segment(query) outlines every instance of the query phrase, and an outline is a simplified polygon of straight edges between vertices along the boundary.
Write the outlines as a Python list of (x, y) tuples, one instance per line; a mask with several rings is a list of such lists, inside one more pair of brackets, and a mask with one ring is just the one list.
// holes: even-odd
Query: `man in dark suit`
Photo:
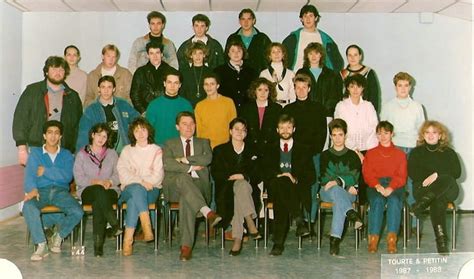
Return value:
[(269, 145), (265, 152), (264, 161), (264, 184), (268, 187), (270, 199), (273, 201), (274, 217), (275, 215), (274, 224), (273, 237), (274, 245), (270, 254), (274, 256), (281, 255), (284, 249), (284, 243), (289, 227), (289, 214), (291, 214), (295, 220), (297, 225), (296, 234), (297, 237), (309, 235), (309, 229), (304, 223), (302, 215), (301, 204), (306, 210), (310, 210), (311, 200), (311, 186), (315, 181), (314, 167), (311, 154), (306, 146), (298, 142), (293, 139), (293, 134), (295, 130), (295, 120), (290, 116), (283, 114), (279, 118), (277, 131), (281, 139), (273, 144)]
[(210, 179), (208, 167), (212, 160), (212, 152), (209, 141), (210, 140), (194, 137), (195, 127), (196, 127), (194, 115), (191, 112), (185, 111), (178, 114), (176, 118), (176, 127), (179, 132), (179, 137), (168, 140), (164, 147), (164, 162), (165, 176), (163, 184), (164, 195), (167, 200), (173, 202), (179, 202), (179, 210), (180, 214), (179, 225), (181, 236), (181, 249), (180, 260), (185, 261), (190, 260), (192, 255), (192, 248), (194, 241), (196, 216), (199, 214), (207, 218), (211, 228), (220, 222), (223, 219), (208, 207), (211, 199), (211, 192)]

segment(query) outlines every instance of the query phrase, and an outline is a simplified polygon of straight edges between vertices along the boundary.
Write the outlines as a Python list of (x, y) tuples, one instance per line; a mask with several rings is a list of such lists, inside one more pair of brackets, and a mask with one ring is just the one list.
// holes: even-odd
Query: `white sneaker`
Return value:
[(51, 238), (51, 243), (52, 241), (51, 249), (50, 247), (51, 252), (56, 253), (61, 253), (61, 247), (62, 241), (63, 239), (58, 235), (60, 234), (56, 232)]
[(32, 255), (30, 259), (33, 261), (40, 261), (47, 256), (48, 256), (48, 247), (45, 241), (44, 243), (39, 243), (36, 250)]

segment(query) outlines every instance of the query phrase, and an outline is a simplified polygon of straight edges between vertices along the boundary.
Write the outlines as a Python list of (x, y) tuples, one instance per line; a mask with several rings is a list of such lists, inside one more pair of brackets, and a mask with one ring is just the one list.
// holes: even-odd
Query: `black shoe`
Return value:
[(262, 238), (262, 235), (258, 232), (254, 233), (249, 233), (249, 234), (253, 240), (258, 240)]
[(446, 255), (449, 254), (449, 250), (447, 240), (448, 240), (446, 234), (443, 232), (445, 231), (442, 226), (438, 224), (434, 227), (436, 240), (437, 249), (438, 253), (442, 255)]
[(307, 225), (304, 225), (306, 224), (302, 222), (297, 225), (296, 233), (296, 237), (301, 237), (308, 236), (310, 233), (310, 231)]
[(363, 223), (361, 218), (360, 216), (355, 210), (351, 209), (348, 212), (347, 210), (346, 216), (348, 220), (354, 223), (354, 228), (357, 230), (362, 228), (363, 227)]
[(242, 248), (242, 243), (239, 249), (240, 250), (235, 251), (231, 249), (229, 252), (229, 255), (233, 256), (237, 256), (240, 255)]
[(418, 201), (410, 207), (410, 215), (420, 218), (423, 212), (431, 203), (435, 197), (435, 194), (431, 192), (429, 192)]
[(330, 239), (330, 255), (336, 256), (334, 255), (339, 255), (339, 251), (340, 251), (339, 247), (341, 240), (340, 238), (335, 237), (331, 236)]
[(122, 229), (117, 225), (112, 225), (111, 229), (111, 233), (112, 237), (114, 237), (118, 236), (123, 233)]
[(284, 249), (284, 246), (279, 244), (274, 244), (274, 245), (270, 253), (271, 256), (280, 256), (282, 253)]

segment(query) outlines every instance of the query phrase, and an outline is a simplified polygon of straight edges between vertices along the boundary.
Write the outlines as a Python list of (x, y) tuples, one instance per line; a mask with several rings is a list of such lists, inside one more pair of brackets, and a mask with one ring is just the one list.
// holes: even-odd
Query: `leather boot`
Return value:
[(410, 210), (410, 214), (415, 216), (418, 218), (420, 218), (423, 212), (431, 203), (435, 197), (436, 197), (434, 193), (430, 192), (429, 191), (426, 195), (421, 198), (421, 199), (411, 206)]
[(143, 240), (147, 242), (154, 240), (154, 237), (151, 224), (150, 216), (148, 212), (143, 212), (139, 214), (140, 220), (142, 227), (142, 231), (143, 229), (144, 236)]
[(443, 229), (442, 225), (439, 224), (434, 226), (434, 230), (436, 239), (437, 249), (438, 253), (442, 255), (446, 255), (449, 254), (449, 250), (447, 240), (447, 236), (446, 236), (444, 228)]
[(391, 254), (397, 253), (397, 236), (395, 233), (391, 232), (390, 231), (387, 235), (387, 252)]
[(339, 255), (339, 246), (341, 239), (336, 237), (331, 236), (330, 239), (330, 255), (336, 256), (334, 255)]
[(375, 235), (376, 234), (372, 235), (368, 235), (368, 252), (371, 253), (376, 253), (378, 249), (379, 235)]
[(122, 254), (125, 256), (128, 256), (132, 255), (133, 251), (133, 237), (135, 229), (136, 228), (130, 228), (126, 227), (125, 230), (123, 238), (123, 250)]
[(104, 237), (98, 234), (94, 234), (94, 256), (99, 257), (103, 256), (103, 249), (104, 241)]

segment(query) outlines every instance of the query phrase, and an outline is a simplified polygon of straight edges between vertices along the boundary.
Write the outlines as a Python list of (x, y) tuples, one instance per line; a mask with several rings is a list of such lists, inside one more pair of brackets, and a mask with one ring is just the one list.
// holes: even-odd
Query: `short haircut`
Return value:
[(346, 51), (345, 52), (347, 57), (349, 49), (353, 48), (358, 50), (358, 53), (362, 56), (363, 56), (363, 52), (362, 47), (361, 49), (358, 45), (354, 44), (349, 45), (346, 49)]
[(243, 16), (243, 15), (247, 13), (251, 15), (252, 19), (256, 20), (256, 18), (255, 14), (252, 9), (248, 8), (246, 8), (242, 9), (239, 13), (238, 17), (240, 20)]
[(296, 74), (296, 75), (293, 79), (294, 84), (296, 85), (297, 82), (301, 82), (305, 83), (310, 87), (312, 86), (312, 82), (311, 77), (306, 74), (302, 73), (298, 73), (300, 74)]
[(257, 98), (256, 95), (257, 88), (261, 86), (261, 85), (265, 85), (268, 87), (269, 91), (268, 99), (269, 99), (274, 102), (275, 102), (277, 95), (277, 93), (275, 87), (275, 83), (271, 82), (265, 78), (261, 77), (258, 78), (252, 81), (247, 92), (248, 92), (248, 97), (255, 100)]
[(267, 48), (265, 54), (268, 62), (271, 63), (271, 52), (274, 47), (280, 48), (282, 52), (283, 56), (282, 60), (284, 68), (285, 67), (287, 67), (287, 62), (288, 56), (286, 47), (282, 44), (277, 42), (272, 42)]
[(325, 64), (326, 53), (325, 49), (322, 44), (315, 42), (308, 44), (306, 48), (304, 50), (304, 61), (303, 66), (306, 67), (310, 68), (310, 62), (308, 56), (309, 53), (313, 51), (314, 51), (321, 54), (321, 57), (319, 63), (319, 67), (321, 67), (322, 68)]
[(179, 113), (178, 113), (176, 117), (175, 123), (177, 124), (175, 125), (179, 125), (179, 124), (181, 120), (181, 118), (185, 117), (189, 117), (193, 119), (194, 123), (196, 123), (195, 115), (192, 112), (188, 111), (183, 111)]
[(396, 74), (393, 79), (393, 82), (395, 86), (397, 85), (398, 81), (403, 80), (408, 81), (410, 86), (413, 85), (414, 81), (414, 79), (411, 75), (406, 72), (400, 72)]
[(214, 72), (210, 72), (210, 73), (205, 74), (202, 80), (203, 80), (204, 83), (204, 79), (205, 80), (209, 78), (212, 78), (217, 81), (215, 82), (218, 84), (220, 84), (220, 80), (219, 76), (215, 73)]
[(107, 124), (105, 123), (98, 123), (91, 127), (88, 134), (89, 138), (89, 144), (91, 145), (93, 144), (93, 140), (92, 135), (95, 134), (103, 132), (105, 132), (107, 136), (107, 140), (105, 144), (106, 149), (107, 148), (111, 148), (112, 146), (110, 137), (111, 131), (111, 130)]
[(439, 142), (438, 140), (439, 146), (439, 151), (442, 151), (449, 147), (450, 143), (450, 139), (448, 130), (446, 126), (440, 122), (438, 121), (430, 120), (426, 120), (422, 125), (419, 130), (418, 134), (417, 145), (421, 145), (426, 144), (424, 137), (424, 134), (429, 127), (433, 127), (436, 131), (437, 130), (440, 135)]
[(73, 48), (71, 49), (75, 49), (79, 57), (80, 57), (80, 51), (77, 46), (73, 45), (69, 45), (65, 47), (64, 51), (63, 52), (65, 56), (66, 54), (68, 49)]
[(148, 54), (150, 49), (160, 49), (160, 52), (163, 53), (164, 46), (162, 45), (164, 44), (161, 44), (155, 41), (151, 41), (147, 43), (145, 49), (146, 47), (146, 53)]
[(102, 49), (102, 55), (106, 55), (104, 54), (108, 51), (114, 51), (116, 55), (117, 61), (119, 60), (120, 56), (120, 52), (117, 46), (116, 46), (112, 44), (109, 44), (105, 45)]
[(344, 94), (344, 98), (346, 98), (350, 96), (349, 91), (348, 89), (350, 85), (354, 84), (364, 89), (362, 93), (362, 95), (367, 87), (367, 81), (365, 77), (360, 74), (353, 74), (355, 75), (348, 76), (344, 81), (345, 90)]
[(291, 123), (294, 127), (295, 125), (295, 119), (291, 116), (287, 114), (282, 114), (278, 119), (278, 123), (277, 123), (278, 125), (286, 123)]
[(148, 131), (148, 136), (147, 140), (148, 144), (153, 144), (154, 142), (154, 137), (155, 131), (153, 127), (145, 118), (140, 116), (133, 120), (129, 127), (128, 133), (128, 137), (131, 145), (132, 147), (135, 146), (137, 141), (134, 135), (134, 130), (139, 127), (144, 128)]
[(195, 22), (204, 22), (207, 27), (210, 27), (211, 22), (210, 21), (210, 20), (206, 15), (202, 14), (197, 14), (193, 16), (192, 21), (193, 26)]
[(182, 74), (177, 70), (173, 68), (173, 69), (166, 71), (163, 76), (163, 81), (166, 81), (168, 77), (168, 76), (172, 75), (177, 76), (181, 84), (182, 82)]
[(393, 125), (388, 121), (381, 121), (377, 124), (376, 129), (376, 131), (377, 133), (381, 131), (383, 129), (385, 131), (393, 133), (394, 129)]
[(53, 67), (54, 68), (63, 68), (65, 72), (64, 78), (65, 78), (69, 75), (70, 71), (70, 68), (66, 61), (63, 57), (55, 56), (49, 56), (46, 60), (43, 68), (43, 72), (45, 79), (47, 76), (47, 74), (49, 70), (49, 68)]
[(329, 130), (330, 134), (331, 134), (333, 130), (337, 129), (341, 129), (344, 133), (345, 134), (347, 134), (347, 124), (344, 120), (339, 118), (336, 118), (332, 120), (328, 125)]
[(309, 5), (304, 5), (300, 10), (299, 17), (302, 18), (305, 14), (309, 13), (313, 13), (314, 16), (318, 18), (316, 22), (320, 22), (319, 21), (321, 17), (318, 10), (317, 9), (314, 5), (308, 4)]
[[(208, 51), (209, 53), (208, 47), (204, 43), (200, 41), (197, 41), (193, 43), (186, 49), (186, 56), (190, 62), (192, 62), (192, 58), (191, 57), (193, 52), (199, 50), (201, 50), (205, 56), (206, 58), (208, 55)], [(204, 59), (206, 59), (205, 57)]]
[(228, 55), (229, 53), (230, 48), (233, 46), (235, 46), (241, 49), (243, 53), (242, 59), (246, 59), (247, 57), (247, 51), (242, 41), (238, 39), (233, 39), (235, 40), (231, 40), (227, 45), (225, 49), (225, 54)]
[(233, 128), (236, 124), (240, 123), (247, 129), (248, 127), (247, 122), (244, 118), (238, 117), (234, 118), (229, 124), (229, 130), (233, 129)]
[(105, 75), (107, 76), (103, 76), (99, 79), (98, 83), (98, 87), (100, 87), (101, 83), (105, 82), (105, 81), (113, 83), (112, 84), (114, 89), (116, 86), (116, 82), (113, 76)]
[(166, 18), (161, 12), (155, 11), (150, 12), (147, 16), (147, 22), (150, 23), (153, 18), (157, 18), (161, 19), (162, 23), (165, 24), (166, 24)]
[(60, 135), (63, 135), (63, 131), (64, 127), (62, 123), (60, 121), (54, 120), (49, 120), (43, 124), (43, 134), (46, 134), (47, 130), (51, 127), (57, 127), (59, 129), (60, 133)]

